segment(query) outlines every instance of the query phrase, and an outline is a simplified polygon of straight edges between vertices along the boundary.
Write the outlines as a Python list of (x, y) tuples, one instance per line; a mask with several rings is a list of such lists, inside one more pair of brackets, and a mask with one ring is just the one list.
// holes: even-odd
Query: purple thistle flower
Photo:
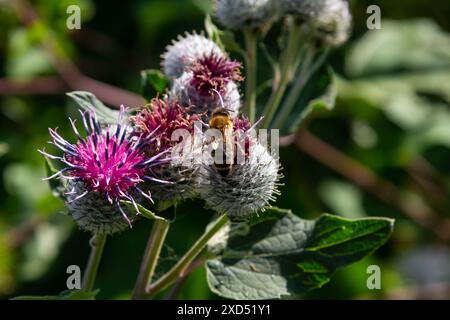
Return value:
[[(179, 129), (184, 129), (192, 135), (194, 131), (194, 123), (201, 120), (201, 115), (193, 114), (188, 114), (189, 108), (182, 107), (176, 99), (153, 99), (147, 107), (140, 111), (137, 115), (130, 118), (131, 123), (133, 123), (136, 134), (140, 134), (142, 140), (145, 145), (145, 151), (149, 157), (161, 152), (174, 151), (171, 149), (181, 142), (172, 140), (172, 134)], [(185, 166), (180, 165), (179, 160), (187, 160), (187, 158), (182, 159), (177, 155), (173, 155), (172, 160), (177, 160), (157, 167), (148, 168), (150, 173), (161, 180), (166, 181), (166, 183), (154, 184), (144, 183), (143, 187), (145, 191), (149, 189), (157, 202), (157, 210), (162, 210), (180, 200), (191, 198), (195, 195), (194, 186), (194, 177), (198, 168), (194, 163), (192, 158), (194, 154), (182, 155), (193, 161), (188, 161), (189, 165)], [(152, 139), (148, 142), (149, 137)]]
[[(86, 132), (86, 138), (82, 137), (76, 127), (75, 121), (69, 118), (73, 129), (78, 138), (77, 142), (72, 144), (59, 135), (56, 130), (48, 129), (52, 139), (51, 143), (63, 152), (63, 156), (55, 156), (39, 150), (42, 155), (54, 160), (58, 160), (64, 165), (64, 169), (45, 179), (51, 179), (59, 176), (69, 181), (68, 185), (71, 189), (66, 193), (68, 201), (69, 211), (75, 207), (77, 212), (71, 212), (74, 217), (80, 217), (77, 222), (84, 221), (79, 225), (84, 229), (95, 232), (114, 232), (120, 229), (117, 225), (117, 215), (113, 219), (105, 219), (112, 214), (104, 212), (103, 217), (99, 218), (99, 214), (96, 209), (96, 219), (89, 218), (86, 224), (86, 216), (93, 212), (93, 206), (110, 207), (108, 211), (115, 211), (124, 218), (127, 223), (131, 225), (129, 218), (120, 205), (120, 201), (124, 200), (132, 202), (137, 212), (139, 212), (135, 199), (136, 195), (141, 195), (151, 200), (151, 196), (143, 192), (138, 186), (142, 181), (154, 179), (147, 173), (147, 167), (163, 164), (166, 160), (161, 158), (164, 152), (148, 158), (144, 151), (144, 145), (140, 138), (130, 138), (127, 126), (122, 124), (125, 111), (122, 105), (117, 125), (102, 128), (96, 117), (95, 113), (89, 113), (88, 117), (81, 111), (83, 125)], [(109, 222), (114, 222), (114, 227), (105, 226)], [(77, 202), (81, 202), (83, 204), (72, 205)], [(89, 209), (85, 205), (89, 203)]]
[(155, 98), (151, 101), (149, 105), (140, 111), (137, 115), (130, 118), (130, 121), (133, 123), (135, 132), (142, 136), (143, 143), (145, 144), (145, 150), (148, 155), (153, 155), (158, 152), (165, 152), (175, 144), (171, 139), (173, 132), (178, 129), (185, 129), (193, 133), (194, 122), (200, 120), (199, 115), (189, 115), (186, 109), (180, 105), (178, 101), (165, 99), (164, 100)]
[[(249, 156), (250, 149), (253, 145), (257, 143), (256, 132), (252, 132), (258, 125), (262, 119), (259, 120), (255, 123), (253, 125), (247, 117), (243, 115), (241, 115), (233, 119), (233, 130), (234, 140), (237, 145), (244, 148), (244, 153), (246, 157)], [(242, 146), (242, 140), (245, 143)]]
[(242, 115), (233, 119), (233, 127), (235, 131), (238, 130), (242, 130), (240, 131), (246, 132), (252, 129), (252, 125), (249, 119), (245, 116)]
[(216, 94), (214, 89), (222, 95), (224, 95), (226, 91), (228, 83), (232, 81), (238, 82), (243, 80), (240, 70), (242, 65), (240, 63), (218, 55), (212, 52), (211, 54), (205, 55), (192, 64), (190, 68), (193, 74), (191, 85), (197, 93), (205, 97), (212, 97)]

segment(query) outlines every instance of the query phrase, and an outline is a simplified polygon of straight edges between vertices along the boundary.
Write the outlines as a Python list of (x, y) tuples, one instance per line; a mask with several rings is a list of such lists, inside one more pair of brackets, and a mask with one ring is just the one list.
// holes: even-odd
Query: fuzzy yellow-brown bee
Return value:
[(227, 150), (226, 147), (234, 147), (232, 142), (233, 138), (233, 121), (227, 109), (223, 107), (219, 107), (213, 111), (209, 124), (210, 128), (219, 130), (221, 132), (223, 139), (221, 142), (223, 145), (218, 147), (223, 149), (223, 159), (222, 163), (215, 163), (213, 164), (216, 169), (222, 176), (226, 177), (230, 172), (232, 168), (232, 163), (227, 163), (226, 157), (228, 153), (232, 152), (232, 150)]

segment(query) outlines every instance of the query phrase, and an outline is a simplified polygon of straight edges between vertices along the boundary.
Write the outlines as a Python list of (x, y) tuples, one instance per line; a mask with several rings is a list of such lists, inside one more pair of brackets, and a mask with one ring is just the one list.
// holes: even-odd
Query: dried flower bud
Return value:
[(162, 56), (162, 65), (165, 75), (172, 80), (181, 76), (188, 66), (189, 67), (195, 61), (203, 57), (207, 54), (211, 54), (212, 53), (219, 57), (226, 57), (226, 54), (211, 40), (202, 35), (186, 33), (184, 37), (179, 36), (177, 41), (173, 40), (171, 45), (166, 48), (166, 52)]
[(265, 146), (255, 142), (250, 145), (250, 151), (243, 164), (234, 164), (231, 169), (228, 175), (224, 176), (216, 170), (215, 165), (203, 164), (199, 174), (199, 179), (198, 188), (201, 198), (206, 201), (207, 206), (221, 214), (226, 213), (230, 218), (234, 219), (241, 220), (258, 211), (264, 209), (271, 201), (275, 200), (275, 195), (278, 195), (279, 165), (278, 161), (270, 154)]
[(227, 28), (234, 29), (242, 29), (246, 27), (261, 27), (274, 19), (277, 14), (276, 0), (216, 0), (216, 16), (220, 23)]
[(121, 230), (131, 224), (129, 211), (124, 209), (120, 204), (121, 200), (129, 201), (134, 204), (137, 212), (138, 210), (135, 199), (136, 195), (152, 199), (137, 186), (148, 179), (153, 179), (147, 173), (147, 167), (162, 164), (166, 160), (161, 160), (162, 153), (148, 159), (143, 150), (144, 145), (140, 139), (130, 139), (127, 126), (122, 123), (124, 115), (124, 110), (122, 106), (117, 125), (102, 129), (94, 114), (90, 113), (88, 119), (82, 113), (82, 120), (87, 137), (83, 138), (78, 131), (74, 121), (70, 119), (74, 131), (78, 138), (77, 144), (70, 143), (60, 136), (55, 130), (48, 129), (53, 140), (51, 143), (63, 152), (63, 156), (56, 156), (40, 151), (44, 156), (54, 160), (58, 160), (64, 165), (63, 169), (47, 179), (59, 177), (69, 181), (69, 187), (66, 193), (69, 211), (82, 229), (94, 232), (112, 233)]

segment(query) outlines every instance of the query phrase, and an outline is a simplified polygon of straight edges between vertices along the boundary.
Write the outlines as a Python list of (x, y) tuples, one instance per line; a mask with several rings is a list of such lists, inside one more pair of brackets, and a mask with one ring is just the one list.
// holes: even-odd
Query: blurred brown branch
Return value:
[(49, 76), (45, 77), (38, 77), (28, 80), (17, 80), (5, 78), (0, 78), (0, 95), (31, 95), (35, 94), (44, 95), (58, 94), (67, 91), (67, 87), (60, 77), (54, 76)]
[(413, 161), (408, 165), (406, 169), (408, 173), (422, 191), (426, 193), (427, 197), (435, 203), (440, 207), (444, 207), (448, 204), (449, 196), (447, 192), (446, 193), (447, 188), (442, 178), (433, 166), (424, 158), (419, 156)]
[(303, 129), (296, 134), (282, 138), (281, 145), (285, 145), (294, 144), (304, 152), (326, 166), (352, 181), (357, 185), (374, 195), (384, 202), (396, 208), (406, 216), (421, 226), (430, 230), (435, 233), (438, 238), (444, 242), (450, 241), (450, 220), (442, 217), (430, 208), (419, 198), (409, 193), (403, 191), (390, 182), (378, 176), (368, 168), (362, 164), (344, 154), (320, 139), (305, 129)]
[[(54, 67), (62, 80), (67, 86), (73, 90), (86, 90), (92, 92), (101, 100), (110, 105), (118, 107), (123, 104), (129, 107), (135, 107), (143, 105), (144, 99), (139, 95), (100, 81), (91, 78), (83, 74), (70, 60), (61, 50), (51, 33), (47, 33), (41, 41), (42, 46), (50, 56)], [(38, 14), (27, 0), (16, 0), (12, 2), (19, 19), (23, 25), (30, 27), (39, 20)], [(18, 93), (25, 94), (23, 90)], [(0, 87), (0, 93), (3, 92)], [(7, 94), (9, 92), (5, 90)]]

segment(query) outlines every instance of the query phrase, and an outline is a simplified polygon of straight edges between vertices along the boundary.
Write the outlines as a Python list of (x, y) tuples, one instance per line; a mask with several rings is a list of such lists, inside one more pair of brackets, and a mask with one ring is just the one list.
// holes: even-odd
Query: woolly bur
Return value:
[(222, 25), (228, 28), (232, 29), (255, 28), (262, 27), (272, 21), (277, 16), (277, 8), (276, 1), (270, 0), (216, 0), (216, 14), (217, 18)]
[(181, 76), (186, 69), (192, 65), (192, 63), (208, 54), (214, 54), (220, 57), (225, 57), (226, 55), (213, 41), (207, 38), (202, 35), (186, 33), (185, 36), (179, 36), (177, 40), (173, 40), (171, 45), (166, 48), (166, 52), (161, 57), (163, 62), (161, 62), (165, 75), (170, 79), (175, 79)]
[(235, 119), (235, 130), (233, 134), (233, 144), (235, 144), (235, 150), (229, 172), (225, 176), (216, 168), (217, 158), (212, 160), (204, 157), (198, 179), (198, 188), (200, 196), (206, 203), (208, 207), (221, 214), (227, 214), (231, 219), (244, 220), (254, 214), (268, 206), (275, 200), (275, 196), (279, 194), (278, 190), (280, 175), (280, 166), (278, 161), (261, 142), (257, 141), (251, 131), (255, 128), (250, 126), (247, 119)]

